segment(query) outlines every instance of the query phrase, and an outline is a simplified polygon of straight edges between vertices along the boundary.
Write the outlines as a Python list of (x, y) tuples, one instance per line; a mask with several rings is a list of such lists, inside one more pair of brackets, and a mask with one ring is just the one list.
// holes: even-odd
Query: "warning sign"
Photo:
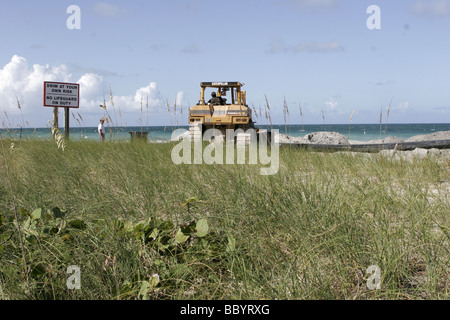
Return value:
[(44, 107), (58, 107), (75, 108), (79, 108), (79, 84), (68, 83), (52, 82), (44, 82)]

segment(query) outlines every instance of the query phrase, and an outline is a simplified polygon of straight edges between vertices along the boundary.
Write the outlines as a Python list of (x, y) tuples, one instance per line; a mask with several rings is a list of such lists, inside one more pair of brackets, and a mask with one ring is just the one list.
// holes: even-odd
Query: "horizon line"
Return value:
[[(287, 124), (283, 123), (279, 124), (255, 124), (255, 126), (259, 126), (263, 127), (270, 126), (331, 126), (336, 126), (343, 125), (347, 126), (358, 125), (378, 125), (376, 126), (385, 125), (435, 125), (450, 125), (450, 123), (442, 122), (416, 122), (396, 123), (391, 123), (328, 123), (324, 124), (324, 123), (291, 124)], [(127, 125), (123, 126), (111, 125), (108, 127), (117, 128), (140, 127), (144, 128), (181, 127), (189, 127), (189, 124), (168, 124), (166, 125)], [(36, 129), (51, 129), (51, 127), (43, 127), (21, 126), (17, 125), (16, 127), (12, 127), (0, 128), (0, 130), (6, 130), (29, 129), (33, 130)], [(71, 126), (70, 129), (83, 128), (96, 128), (97, 124), (93, 126)], [(59, 128), (64, 128), (64, 126), (59, 126)]]

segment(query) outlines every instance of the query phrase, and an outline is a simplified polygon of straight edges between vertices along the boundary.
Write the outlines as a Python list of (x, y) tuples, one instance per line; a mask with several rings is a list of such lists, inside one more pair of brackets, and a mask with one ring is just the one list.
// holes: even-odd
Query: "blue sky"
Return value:
[[(349, 123), (351, 113), (353, 123), (378, 123), (381, 109), (384, 121), (398, 123), (450, 122), (450, 0), (243, 0), (239, 1), (191, 0), (153, 1), (18, 1), (1, 2), (0, 19), (0, 119), (4, 126), (15, 126), (25, 120), (30, 127), (45, 127), (52, 118), (52, 110), (42, 106), (42, 81), (80, 82), (81, 106), (71, 111), (82, 116), (84, 126), (95, 126), (105, 111), (98, 106), (106, 99), (108, 112), (121, 125), (137, 125), (149, 114), (149, 125), (187, 124), (187, 111), (199, 98), (199, 83), (203, 81), (239, 81), (245, 83), (249, 106), (264, 109), (266, 95), (272, 111), (272, 122), (283, 124), (283, 98), (288, 102), (290, 123), (301, 123), (299, 104), (302, 109), (304, 123), (318, 124), (327, 123)], [(381, 29), (370, 30), (366, 23), (371, 15), (366, 10), (372, 4), (380, 7)], [(66, 12), (70, 4), (80, 7), (80, 29), (68, 29), (66, 23), (72, 14)], [(166, 99), (172, 107), (177, 101), (177, 118), (167, 112)], [(109, 101), (111, 89), (114, 105)], [(385, 118), (390, 105), (389, 119)], [(21, 110), (16, 106), (19, 99)]]

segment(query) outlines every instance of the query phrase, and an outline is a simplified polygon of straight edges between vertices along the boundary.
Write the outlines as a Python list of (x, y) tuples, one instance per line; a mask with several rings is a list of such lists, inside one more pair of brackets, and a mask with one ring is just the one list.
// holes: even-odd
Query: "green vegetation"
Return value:
[[(275, 176), (260, 176), (260, 165), (174, 165), (171, 160), (172, 144), (77, 141), (66, 142), (64, 151), (51, 141), (5, 140), (0, 160), (0, 299), (328, 299), (449, 299), (450, 231), (449, 200), (450, 160), (430, 157), (411, 161), (390, 159), (377, 154), (316, 153), (286, 148), (280, 148), (280, 170)], [(72, 290), (67, 288), (68, 266), (80, 267), (81, 288)], [(375, 264), (381, 271), (381, 289), (371, 290), (366, 286), (372, 275), (365, 270)], [(15, 211), (19, 217), (21, 244)], [(3, 152), (7, 155), (7, 168)]]

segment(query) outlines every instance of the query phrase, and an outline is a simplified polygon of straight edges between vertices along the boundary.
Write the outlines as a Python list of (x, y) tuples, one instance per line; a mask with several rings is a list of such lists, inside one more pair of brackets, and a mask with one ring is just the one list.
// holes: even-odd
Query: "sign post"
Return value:
[(58, 107), (63, 107), (65, 110), (65, 136), (67, 140), (69, 137), (69, 121), (70, 117), (69, 108), (79, 108), (79, 84), (69, 83), (53, 82), (45, 81), (44, 86), (43, 99), (44, 107), (54, 107), (54, 127), (58, 127)]
[(68, 141), (69, 137), (69, 108), (64, 108), (65, 114), (65, 137)]
[(52, 131), (55, 138), (55, 129), (59, 128), (59, 111), (58, 107), (53, 107), (53, 118)]

